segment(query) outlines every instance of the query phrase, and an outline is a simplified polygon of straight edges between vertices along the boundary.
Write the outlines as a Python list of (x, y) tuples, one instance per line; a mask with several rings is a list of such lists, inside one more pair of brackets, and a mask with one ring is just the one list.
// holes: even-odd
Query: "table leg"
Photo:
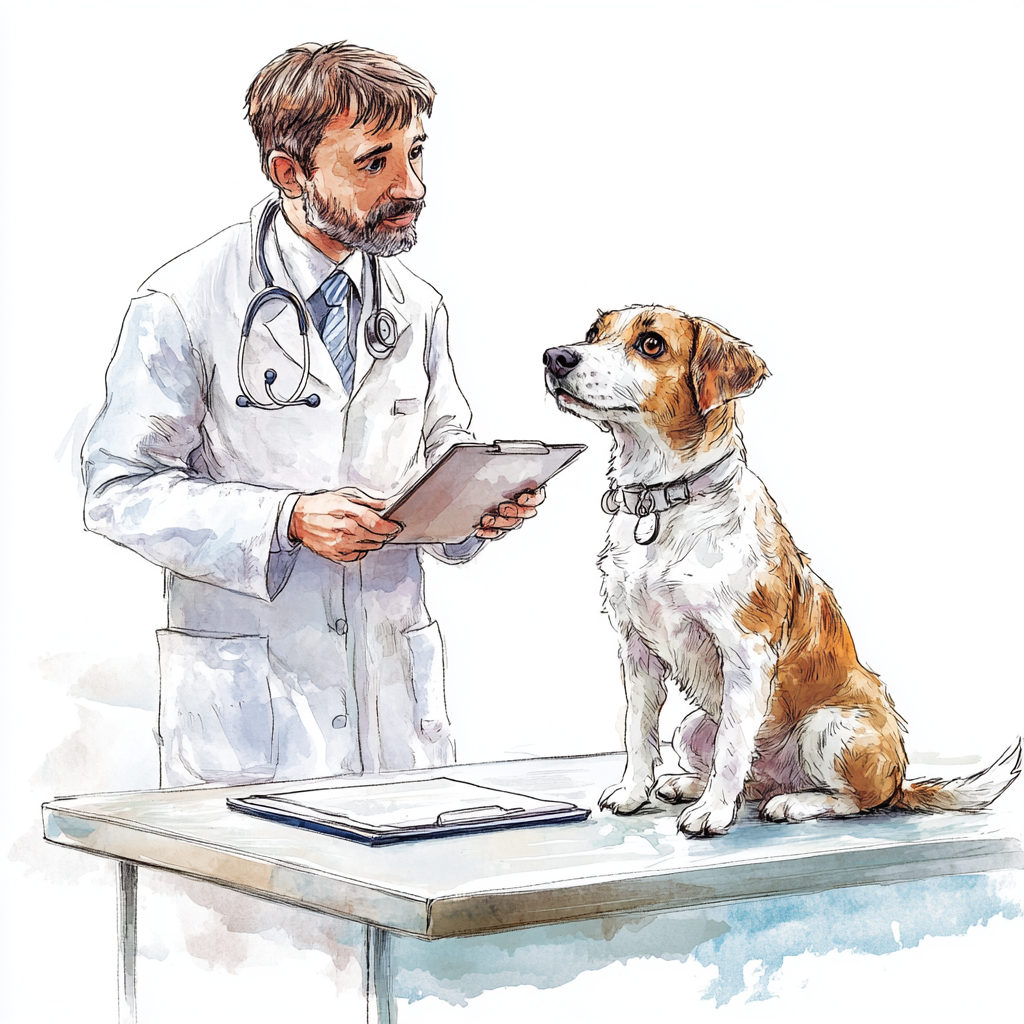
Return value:
[(118, 940), (118, 1024), (136, 1024), (136, 990), (135, 981), (137, 938), (137, 865), (120, 859), (117, 863), (117, 918)]
[(366, 930), (365, 959), (365, 973), (367, 1004), (367, 1024), (395, 1024), (397, 1018), (392, 986), (391, 957), (391, 934), (385, 929), (367, 925)]

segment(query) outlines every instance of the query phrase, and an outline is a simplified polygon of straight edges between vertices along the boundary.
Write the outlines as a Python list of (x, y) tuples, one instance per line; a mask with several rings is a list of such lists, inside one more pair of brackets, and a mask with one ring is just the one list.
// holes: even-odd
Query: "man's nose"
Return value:
[(412, 168), (407, 166), (403, 174), (398, 175), (388, 190), (389, 198), (394, 199), (406, 199), (419, 200), (425, 196), (425, 185)]
[(579, 352), (571, 348), (563, 347), (549, 348), (544, 354), (543, 358), (546, 369), (557, 379), (563, 378), (582, 360)]

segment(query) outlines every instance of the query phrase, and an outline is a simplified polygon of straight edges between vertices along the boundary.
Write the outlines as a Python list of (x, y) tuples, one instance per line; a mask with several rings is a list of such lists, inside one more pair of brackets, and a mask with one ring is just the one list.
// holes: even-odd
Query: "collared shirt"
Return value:
[(357, 296), (362, 300), (363, 253), (355, 249), (339, 262), (335, 262), (290, 227), (282, 211), (275, 220), (275, 233), (280, 254), (286, 270), (298, 294), (307, 302), (331, 274), (340, 267), (348, 276)]

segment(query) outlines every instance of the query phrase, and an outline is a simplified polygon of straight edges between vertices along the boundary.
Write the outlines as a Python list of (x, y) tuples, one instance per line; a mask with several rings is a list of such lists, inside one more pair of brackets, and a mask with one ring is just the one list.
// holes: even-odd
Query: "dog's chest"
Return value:
[(633, 537), (636, 518), (619, 512), (609, 523), (609, 542), (601, 560), (605, 596), (610, 612), (620, 629), (635, 631), (687, 689), (700, 678), (706, 678), (720, 662), (719, 650), (735, 632), (738, 614), (749, 598), (763, 555), (742, 495), (725, 495), (715, 501), (674, 508), (663, 514), (656, 542), (646, 546), (638, 544)]

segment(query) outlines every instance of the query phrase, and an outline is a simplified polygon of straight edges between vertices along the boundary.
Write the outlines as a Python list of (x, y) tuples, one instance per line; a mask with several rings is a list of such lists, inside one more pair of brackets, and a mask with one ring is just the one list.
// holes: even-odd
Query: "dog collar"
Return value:
[(639, 518), (633, 532), (634, 538), (640, 545), (649, 545), (656, 540), (660, 525), (660, 513), (678, 505), (689, 503), (696, 496), (713, 491), (732, 472), (732, 462), (737, 453), (732, 451), (700, 473), (690, 477), (682, 477), (662, 485), (651, 486), (641, 484), (610, 488), (601, 498), (601, 507), (607, 514), (615, 514), (622, 510)]

